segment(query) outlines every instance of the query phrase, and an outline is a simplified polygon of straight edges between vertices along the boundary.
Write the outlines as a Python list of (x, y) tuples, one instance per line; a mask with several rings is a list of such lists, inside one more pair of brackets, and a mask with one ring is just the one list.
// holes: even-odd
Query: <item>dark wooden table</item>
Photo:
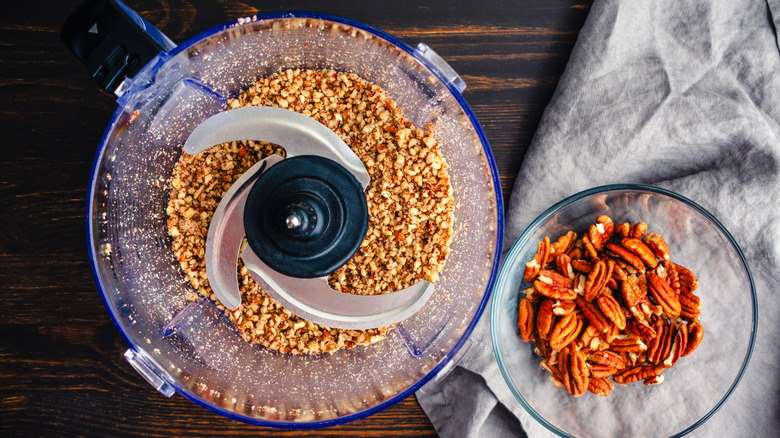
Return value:
[[(179, 396), (165, 398), (144, 381), (121, 356), (127, 348), (103, 306), (92, 275), (86, 247), (85, 222), (86, 193), (93, 158), (103, 132), (116, 106), (114, 99), (99, 92), (78, 61), (61, 42), (58, 30), (79, 0), (46, 1), (26, 0), (5, 3), (0, 18), (0, 285), (0, 436), (115, 436), (119, 435), (190, 436), (241, 434), (285, 436), (428, 436), (437, 434), (413, 396), (369, 418), (329, 429), (297, 432), (264, 429), (233, 421), (201, 408)], [(389, 1), (343, 0), (334, 2), (230, 0), (127, 0), (127, 4), (178, 43), (202, 31), (239, 16), (279, 10), (313, 10), (352, 18), (393, 34), (411, 46), (425, 41), (457, 70), (468, 85), (464, 95), (486, 131), (498, 164), (505, 199), (510, 195), (512, 183), (544, 109), (553, 92), (590, 7), (590, 0)]]

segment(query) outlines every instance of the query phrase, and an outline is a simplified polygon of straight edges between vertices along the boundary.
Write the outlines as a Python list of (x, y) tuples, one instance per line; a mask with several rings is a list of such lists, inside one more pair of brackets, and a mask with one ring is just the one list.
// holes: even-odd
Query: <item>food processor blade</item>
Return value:
[(289, 157), (300, 155), (319, 155), (337, 162), (355, 176), (365, 190), (370, 180), (368, 173), (360, 160), (344, 142), (334, 132), (315, 120), (302, 114), (289, 110), (273, 107), (252, 106), (233, 109), (218, 113), (205, 120), (192, 131), (184, 146), (184, 152), (194, 155), (214, 145), (241, 140), (256, 140), (269, 142), (283, 146)]
[[(357, 295), (335, 291), (328, 285), (327, 276), (315, 278), (299, 278), (283, 274), (268, 266), (248, 245), (243, 245), (245, 234), (244, 212), (250, 191), (259, 178), (272, 166), (283, 160), (280, 156), (272, 156), (257, 163), (241, 176), (228, 190), (218, 205), (209, 227), (205, 253), (207, 274), (210, 286), (221, 303), (232, 311), (241, 305), (241, 297), (236, 272), (239, 256), (254, 278), (271, 297), (295, 314), (323, 326), (358, 330), (393, 325), (409, 317), (423, 307), (435, 290), (431, 282), (421, 281), (402, 290), (383, 295)], [(240, 140), (252, 140), (267, 141), (284, 146), (288, 156), (313, 155), (323, 156), (337, 162), (355, 176), (364, 190), (370, 178), (359, 159), (339, 137), (323, 125), (304, 115), (283, 109), (264, 107), (247, 107), (223, 112), (209, 118), (193, 131), (184, 146), (184, 152), (195, 154), (217, 144)]]

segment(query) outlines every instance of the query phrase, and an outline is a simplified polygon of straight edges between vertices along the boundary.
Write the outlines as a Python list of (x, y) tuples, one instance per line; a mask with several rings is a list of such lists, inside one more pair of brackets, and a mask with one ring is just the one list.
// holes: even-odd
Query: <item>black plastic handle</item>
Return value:
[(90, 74), (105, 91), (114, 92), (125, 77), (132, 77), (153, 58), (161, 52), (170, 50), (175, 45), (155, 28), (119, 1), (115, 0), (86, 0), (73, 11), (61, 30), (61, 36), (64, 42), (86, 66)]

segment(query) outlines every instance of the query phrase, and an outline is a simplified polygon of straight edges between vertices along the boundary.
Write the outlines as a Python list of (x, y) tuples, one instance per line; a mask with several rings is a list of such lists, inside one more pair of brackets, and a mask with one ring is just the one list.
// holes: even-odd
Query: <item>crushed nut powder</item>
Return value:
[[(333, 130), (360, 158), (372, 179), (366, 191), (369, 217), (367, 234), (358, 251), (348, 263), (330, 276), (328, 282), (335, 290), (364, 295), (387, 293), (407, 287), (421, 280), (436, 281), (448, 255), (453, 233), (454, 203), (447, 165), (430, 126), (427, 131), (414, 126), (383, 90), (354, 74), (329, 71), (290, 69), (260, 80), (228, 104), (229, 109), (247, 106), (272, 106), (293, 110), (313, 118)], [(273, 154), (286, 155), (283, 147), (259, 141), (240, 141), (218, 145), (196, 155), (183, 154), (173, 172), (170, 182), (172, 193), (167, 207), (169, 235), (173, 238), (172, 249), (195, 291), (216, 301), (219, 307), (227, 312), (244, 339), (284, 353), (301, 354), (332, 353), (341, 349), (371, 344), (384, 338), (390, 327), (362, 330), (346, 330), (323, 327), (296, 316), (271, 299), (254, 281), (243, 264), (237, 268), (243, 304), (233, 312), (224, 309), (209, 286), (205, 266), (205, 245), (209, 224), (220, 199), (237, 178), (257, 162)]]

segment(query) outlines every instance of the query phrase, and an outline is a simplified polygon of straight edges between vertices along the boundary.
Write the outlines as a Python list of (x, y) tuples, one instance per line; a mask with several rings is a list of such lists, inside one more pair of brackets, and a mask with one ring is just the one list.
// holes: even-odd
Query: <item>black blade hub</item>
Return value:
[(328, 275), (344, 265), (355, 253), (365, 237), (368, 223), (367, 205), (364, 192), (360, 184), (352, 174), (336, 162), (326, 158), (314, 155), (293, 157), (281, 161), (262, 174), (254, 184), (247, 198), (244, 214), (244, 224), (247, 240), (252, 249), (269, 267), (285, 275), (301, 278), (314, 278)]

